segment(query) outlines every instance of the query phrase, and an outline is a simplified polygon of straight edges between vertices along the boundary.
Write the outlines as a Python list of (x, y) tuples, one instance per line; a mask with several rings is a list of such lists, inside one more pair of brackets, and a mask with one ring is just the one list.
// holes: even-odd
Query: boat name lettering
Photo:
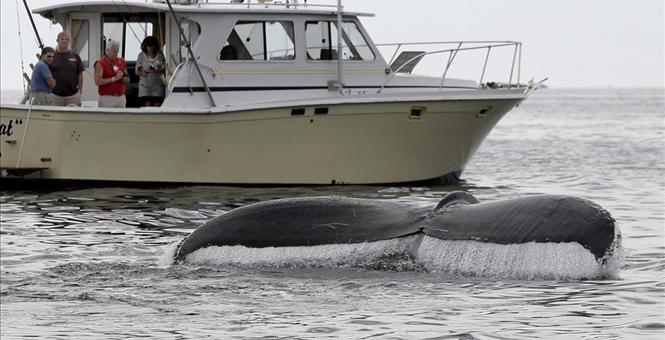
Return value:
[(2, 135), (11, 136), (13, 133), (13, 129), (14, 125), (13, 124), (17, 125), (21, 125), (23, 123), (22, 119), (18, 118), (20, 119), (11, 120), (6, 124), (4, 123), (0, 124), (0, 135)]

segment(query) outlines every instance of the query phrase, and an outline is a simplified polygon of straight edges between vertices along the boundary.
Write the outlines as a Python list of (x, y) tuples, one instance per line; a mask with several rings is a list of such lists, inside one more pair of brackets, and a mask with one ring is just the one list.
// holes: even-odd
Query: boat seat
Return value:
[[(424, 55), (425, 51), (403, 51), (392, 63), (389, 68), (394, 72), (399, 69), (399, 73), (410, 74), (422, 59)], [(402, 66), (408, 62), (403, 68)], [(401, 69), (398, 68), (402, 67)]]

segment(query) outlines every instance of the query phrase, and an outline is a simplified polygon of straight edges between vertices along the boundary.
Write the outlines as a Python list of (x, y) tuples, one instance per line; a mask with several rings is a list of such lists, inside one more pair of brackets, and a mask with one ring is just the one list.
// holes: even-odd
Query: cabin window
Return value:
[(289, 21), (240, 21), (237, 22), (220, 52), (219, 57), (220, 60), (295, 60), (294, 29), (293, 23)]
[(71, 42), (72, 50), (78, 53), (81, 59), (83, 65), (87, 68), (89, 67), (90, 53), (89, 47), (90, 35), (90, 24), (89, 20), (77, 19), (72, 19)]
[[(310, 60), (337, 60), (338, 56), (337, 45), (337, 23), (333, 21), (307, 21), (305, 26), (307, 45), (307, 58)], [(355, 23), (351, 21), (346, 21), (342, 23), (344, 32), (342, 39), (342, 60), (374, 60), (375, 56), (368, 43)]]

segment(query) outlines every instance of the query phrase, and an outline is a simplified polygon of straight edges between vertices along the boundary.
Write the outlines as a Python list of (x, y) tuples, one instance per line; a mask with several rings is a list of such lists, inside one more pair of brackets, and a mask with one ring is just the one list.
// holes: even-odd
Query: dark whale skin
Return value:
[(435, 208), (415, 208), (401, 203), (384, 200), (361, 199), (335, 196), (288, 198), (257, 203), (234, 209), (203, 224), (185, 239), (176, 252), (176, 260), (184, 260), (192, 251), (211, 246), (227, 246), (240, 245), (254, 248), (359, 243), (391, 239), (421, 233), (444, 240), (468, 240), (500, 244), (511, 244), (533, 242), (577, 242), (592, 253), (598, 261), (607, 257), (620, 243), (620, 232), (609, 212), (593, 202), (572, 196), (556, 195), (540, 195), (482, 203), (467, 192), (453, 192), (444, 197)]
[(559, 195), (539, 195), (491, 202), (472, 204), (459, 204), (449, 207), (440, 208), (430, 215), (424, 226), (423, 231), (427, 235), (446, 240), (473, 240), (501, 244), (509, 244), (533, 242), (578, 242), (592, 253), (598, 259), (604, 257), (619, 234), (614, 220), (607, 211), (593, 202), (576, 197)]
[(182, 259), (188, 254), (197, 249), (210, 246), (240, 245), (251, 247), (311, 246), (316, 245), (369, 242), (395, 238), (420, 232), (420, 224), (424, 218), (424, 214), (398, 203), (376, 200), (330, 196), (324, 197), (290, 198), (267, 201), (237, 208), (205, 223), (195, 230), (180, 246), (177, 252), (177, 258)]

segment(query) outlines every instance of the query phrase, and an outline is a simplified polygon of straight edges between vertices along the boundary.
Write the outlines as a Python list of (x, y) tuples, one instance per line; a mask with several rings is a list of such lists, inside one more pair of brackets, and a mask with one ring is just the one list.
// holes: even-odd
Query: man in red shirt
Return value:
[(106, 55), (97, 61), (94, 66), (95, 74), (95, 82), (98, 87), (99, 98), (98, 107), (126, 108), (126, 87), (125, 82), (127, 78), (127, 68), (124, 58), (118, 57), (119, 49), (119, 42), (114, 40), (107, 40)]

